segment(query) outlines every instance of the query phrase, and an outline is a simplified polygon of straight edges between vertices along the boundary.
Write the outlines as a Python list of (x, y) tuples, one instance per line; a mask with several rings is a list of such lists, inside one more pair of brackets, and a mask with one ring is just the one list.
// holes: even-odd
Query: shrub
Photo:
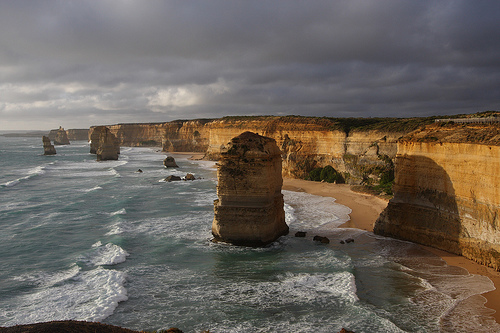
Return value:
[(340, 173), (335, 170), (332, 166), (328, 165), (323, 168), (316, 168), (311, 171), (310, 171), (309, 175), (307, 179), (309, 180), (316, 181), (324, 181), (329, 183), (333, 183), (335, 182), (339, 183), (343, 183), (344, 179)]

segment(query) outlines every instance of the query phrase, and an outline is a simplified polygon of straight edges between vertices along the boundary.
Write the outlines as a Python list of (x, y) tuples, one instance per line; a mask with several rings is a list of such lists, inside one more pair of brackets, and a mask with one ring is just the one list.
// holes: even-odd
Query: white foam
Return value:
[(114, 270), (103, 269), (101, 266), (89, 271), (79, 272), (68, 281), (62, 284), (58, 283), (50, 287), (44, 287), (33, 293), (20, 295), (8, 304), (16, 304), (0, 307), (0, 320), (6, 326), (58, 320), (102, 321), (113, 313), (119, 302), (127, 300), (127, 291), (124, 285), (126, 278), (125, 273)]
[(103, 188), (99, 186), (95, 186), (92, 188), (83, 190), (83, 192), (88, 192), (86, 193), (90, 192), (102, 189)]
[(286, 221), (291, 228), (307, 230), (314, 229), (329, 229), (337, 227), (350, 220), (349, 214), (353, 211), (349, 207), (335, 203), (335, 198), (317, 196), (302, 192), (282, 191), (286, 205), (285, 210)]
[(119, 210), (108, 214), (111, 216), (120, 215), (125, 215), (127, 213), (125, 208), (123, 208)]
[(119, 246), (112, 243), (108, 243), (105, 245), (103, 245), (99, 242), (92, 245), (92, 250), (86, 255), (80, 258), (79, 262), (80, 261), (90, 266), (113, 265), (124, 262), (129, 254), (123, 249)]
[[(5, 187), (12, 187), (17, 185), (23, 181), (31, 179), (33, 177), (44, 174), (46, 166), (38, 166), (27, 170), (27, 176), (21, 177), (18, 178), (7, 182), (2, 184), (0, 184), (0, 186)], [(52, 163), (49, 164), (53, 164), (53, 161)]]

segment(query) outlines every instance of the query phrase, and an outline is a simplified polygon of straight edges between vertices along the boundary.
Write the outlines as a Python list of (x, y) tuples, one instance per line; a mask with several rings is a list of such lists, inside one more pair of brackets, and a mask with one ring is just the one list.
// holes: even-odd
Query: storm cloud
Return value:
[(500, 109), (500, 1), (402, 1), (398, 0), (280, 1), (138, 1), (126, 0), (74, 1), (6, 1), (0, 1), (0, 129), (45, 129), (59, 127), (80, 128), (98, 124), (169, 121), (176, 119), (209, 118), (231, 115), (300, 115), (340, 117), (419, 116), (465, 113)]

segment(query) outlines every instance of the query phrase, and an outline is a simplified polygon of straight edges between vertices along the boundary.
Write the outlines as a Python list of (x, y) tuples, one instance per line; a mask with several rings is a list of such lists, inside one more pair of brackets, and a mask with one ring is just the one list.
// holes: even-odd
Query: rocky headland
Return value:
[(256, 246), (261, 246), (271, 243), (279, 237), (288, 233), (288, 227), (285, 221), (284, 203), (281, 191), (283, 181), (281, 173), (281, 153), (274, 139), (266, 137), (250, 132), (245, 132), (233, 138), (221, 148), (220, 159), (218, 163), (217, 172), (218, 181), (217, 192), (218, 199), (214, 201), (214, 218), (212, 226), (212, 233), (216, 241), (221, 241), (237, 245)]
[(375, 224), (375, 233), (407, 240), (426, 245), (464, 256), (500, 271), (500, 123), (489, 124), (473, 123), (465, 124), (448, 122), (450, 123), (437, 123), (403, 137), (398, 142), (395, 169), (394, 197)]

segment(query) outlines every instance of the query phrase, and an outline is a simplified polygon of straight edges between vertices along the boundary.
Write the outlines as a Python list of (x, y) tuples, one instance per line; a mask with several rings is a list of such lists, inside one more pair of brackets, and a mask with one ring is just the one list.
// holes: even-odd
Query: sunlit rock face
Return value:
[[(105, 157), (109, 156), (114, 157), (114, 154), (118, 155), (120, 152), (120, 148), (119, 143), (114, 134), (110, 131), (108, 127), (104, 126), (95, 126), (90, 129), (89, 140), (90, 138), (90, 154), (98, 154), (99, 149), (103, 146), (105, 140), (107, 140), (106, 143), (107, 148), (104, 154)], [(111, 144), (114, 148), (115, 153), (109, 148)], [(118, 157), (114, 158), (106, 158), (109, 159), (118, 159)], [(103, 156), (101, 153), (101, 158)]]
[(56, 151), (50, 140), (47, 136), (43, 136), (42, 138), (44, 151), (44, 155), (55, 155), (56, 153)]
[(68, 138), (67, 133), (62, 127), (58, 127), (60, 128), (56, 130), (51, 130), (49, 134), (49, 138), (50, 140), (51, 138), (54, 143), (54, 145), (69, 145), (70, 143)]
[(400, 140), (396, 160), (396, 176), (394, 190), (394, 197), (375, 224), (375, 233), (416, 242), (458, 254), (500, 270), (500, 127), (491, 125), (453, 125), (439, 126), (435, 125), (414, 133)]
[(219, 199), (214, 201), (214, 218), (212, 226), (212, 232), (216, 241), (221, 241), (237, 245), (254, 246), (261, 246), (271, 243), (281, 236), (288, 233), (288, 227), (285, 222), (283, 196), (281, 192), (282, 180), (281, 152), (274, 139), (266, 137), (250, 132), (244, 132), (222, 147), (217, 171), (218, 177), (217, 195)]
[(116, 138), (107, 127), (103, 127), (105, 128), (100, 132), (99, 139), (99, 144), (96, 153), (97, 157), (97, 161), (114, 160), (118, 160), (118, 150), (116, 146)]

